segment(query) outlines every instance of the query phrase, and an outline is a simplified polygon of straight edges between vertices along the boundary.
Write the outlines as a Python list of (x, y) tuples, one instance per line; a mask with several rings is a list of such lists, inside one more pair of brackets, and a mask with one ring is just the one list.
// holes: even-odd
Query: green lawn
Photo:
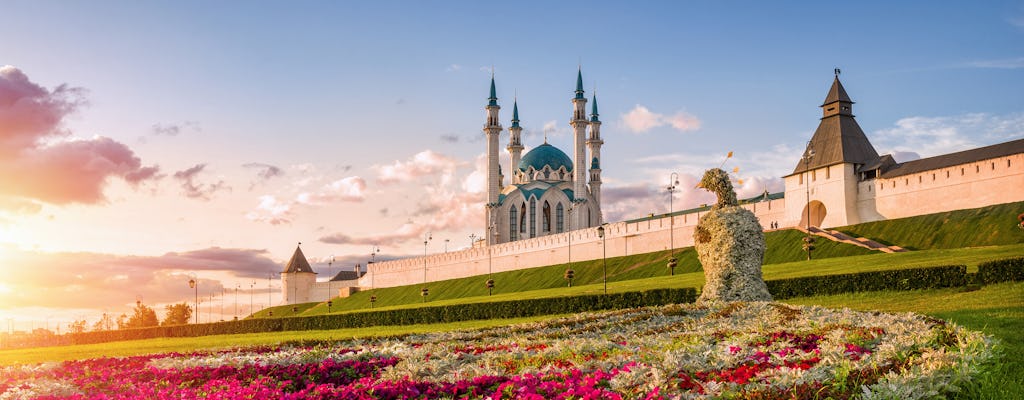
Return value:
[[(763, 275), (766, 280), (942, 265), (966, 264), (970, 272), (976, 271), (978, 262), (1024, 255), (1024, 244), (958, 249), (940, 249), (888, 254), (875, 252), (871, 254), (838, 258), (816, 259), (768, 265), (763, 266)], [(496, 288), (494, 295), (487, 296), (483, 277), (469, 278), (430, 283), (429, 306), (564, 296), (569, 295), (602, 293), (603, 285), (599, 283), (576, 285), (569, 289), (563, 279), (559, 285), (542, 289), (528, 290), (528, 286), (537, 281), (525, 271), (552, 269), (536, 272), (551, 274), (554, 270), (560, 278), (565, 265), (510, 272), (518, 275), (495, 274)], [(356, 293), (349, 298), (333, 299), (331, 313), (337, 313), (370, 310), (369, 296), (376, 295), (378, 300), (374, 309), (416, 308), (423, 304), (419, 292), (421, 285), (410, 285)], [(609, 279), (609, 292), (639, 291), (662, 288), (702, 287), (704, 283), (703, 272), (695, 271), (668, 276), (666, 271), (661, 276), (624, 280)], [(633, 261), (650, 263), (647, 268), (666, 268), (659, 262), (667, 259), (667, 253), (651, 253), (633, 257)], [(579, 277), (587, 269), (587, 276), (597, 275), (586, 280), (600, 282), (600, 264), (573, 263)], [(325, 303), (299, 305), (299, 315), (315, 315), (329, 312)], [(291, 306), (272, 308), (275, 317), (292, 315)], [(684, 259), (693, 250), (686, 250), (677, 257)], [(257, 313), (257, 317), (265, 316), (265, 312)], [(616, 268), (626, 269), (616, 263)], [(610, 259), (609, 270), (613, 267)]]
[(881, 221), (837, 228), (836, 229), (852, 235), (871, 238), (883, 243), (896, 245), (909, 249), (923, 249), (958, 248), (969, 246), (1002, 245), (1024, 242), (1024, 232), (1017, 228), (1017, 215), (1024, 211), (1024, 202), (1016, 202), (980, 208)]

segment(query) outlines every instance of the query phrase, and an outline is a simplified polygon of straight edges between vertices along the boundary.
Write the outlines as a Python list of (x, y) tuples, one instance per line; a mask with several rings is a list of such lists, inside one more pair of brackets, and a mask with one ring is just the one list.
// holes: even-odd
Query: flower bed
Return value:
[(682, 305), (582, 314), (575, 317), (492, 329), (406, 336), (399, 338), (296, 344), (188, 354), (165, 354), (7, 367), (0, 369), (0, 399), (110, 399), (133, 398), (162, 399), (208, 399), (457, 398), (659, 399), (676, 398), (927, 398), (952, 391), (970, 380), (995, 354), (989, 337), (938, 320), (913, 314), (882, 314), (768, 303), (735, 303), (704, 306)]

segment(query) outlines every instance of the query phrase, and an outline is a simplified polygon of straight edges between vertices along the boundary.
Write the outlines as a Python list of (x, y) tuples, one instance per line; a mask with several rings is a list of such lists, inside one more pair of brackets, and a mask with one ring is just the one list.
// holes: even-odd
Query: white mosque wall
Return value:
[[(603, 247), (596, 227), (495, 245), (412, 258), (379, 262), (369, 265), (368, 273), (359, 279), (358, 286), (365, 288), (391, 287), (483, 275), (492, 272), (511, 271), (569, 262), (570, 256), (573, 262), (600, 259), (605, 251), (607, 258), (668, 250), (673, 242), (675, 248), (693, 246), (693, 229), (703, 212), (694, 212), (671, 217), (663, 215), (637, 221), (605, 224), (605, 242)], [(783, 198), (743, 205), (755, 213), (766, 230), (773, 221), (783, 226), (782, 219), (785, 215), (785, 202)]]
[(1024, 153), (930, 170), (892, 178), (865, 181), (858, 184), (858, 209), (864, 221), (871, 221), (898, 218), (1014, 202), (1024, 201)]

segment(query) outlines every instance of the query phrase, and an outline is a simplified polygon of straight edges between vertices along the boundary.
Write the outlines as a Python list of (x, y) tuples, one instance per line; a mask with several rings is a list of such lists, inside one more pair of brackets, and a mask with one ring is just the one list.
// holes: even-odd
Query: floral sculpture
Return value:
[(719, 168), (707, 170), (698, 186), (716, 194), (718, 201), (699, 221), (695, 230), (695, 248), (703, 268), (706, 283), (697, 302), (702, 304), (717, 301), (771, 301), (772, 297), (763, 281), (761, 267), (766, 246), (762, 227), (752, 212), (739, 206), (736, 196), (727, 173)]

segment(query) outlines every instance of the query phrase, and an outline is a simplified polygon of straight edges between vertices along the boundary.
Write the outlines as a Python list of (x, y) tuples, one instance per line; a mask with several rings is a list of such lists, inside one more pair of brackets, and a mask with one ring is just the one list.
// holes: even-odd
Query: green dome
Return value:
[(571, 159), (563, 152), (557, 148), (547, 143), (545, 143), (527, 152), (522, 158), (518, 166), (520, 170), (525, 171), (531, 166), (536, 170), (541, 170), (546, 165), (550, 166), (554, 171), (564, 166), (570, 173), (573, 169), (573, 164)]

